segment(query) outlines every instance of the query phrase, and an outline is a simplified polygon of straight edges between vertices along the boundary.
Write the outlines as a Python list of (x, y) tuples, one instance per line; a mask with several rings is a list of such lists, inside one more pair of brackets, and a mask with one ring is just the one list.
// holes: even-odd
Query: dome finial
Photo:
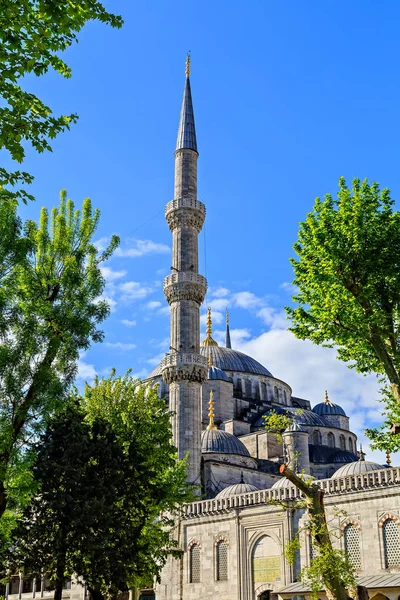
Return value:
[(325, 397), (324, 402), (326, 403), (330, 403), (329, 396), (328, 397), (328, 392), (329, 391), (325, 390)]
[(202, 346), (218, 346), (218, 343), (213, 339), (211, 335), (212, 333), (212, 324), (211, 307), (208, 308), (207, 318), (206, 337), (202, 343)]
[(390, 467), (391, 463), (391, 455), (389, 451), (386, 451), (386, 462), (389, 467)]
[(190, 60), (191, 62), (190, 49), (187, 54), (186, 61), (186, 76), (189, 76), (190, 74)]
[(215, 417), (214, 410), (213, 392), (214, 391), (210, 390), (209, 411), (209, 415), (208, 413), (209, 419), (209, 423), (207, 427), (207, 430), (217, 430), (217, 426), (214, 423), (214, 415)]
[(360, 456), (359, 461), (365, 461), (365, 453), (364, 453), (362, 448), (362, 444), (360, 444)]
[(208, 366), (211, 367), (213, 366), (213, 362), (211, 353), (209, 353), (208, 360)]

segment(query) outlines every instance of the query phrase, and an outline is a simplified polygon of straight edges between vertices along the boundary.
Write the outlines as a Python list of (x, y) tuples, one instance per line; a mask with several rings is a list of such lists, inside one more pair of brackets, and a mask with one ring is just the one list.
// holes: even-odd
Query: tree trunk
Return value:
[(57, 580), (55, 585), (54, 596), (54, 600), (62, 600), (63, 582), (64, 581), (61, 581)]
[[(332, 551), (333, 555), (333, 549), (328, 529), (323, 499), (324, 493), (320, 488), (315, 485), (309, 485), (284, 464), (280, 468), (280, 473), (284, 475), (290, 481), (305, 495), (306, 499), (307, 508), (310, 515), (312, 532), (317, 546)], [(342, 579), (333, 574), (322, 576), (322, 582), (325, 588), (328, 600), (348, 600), (350, 598)]]
[(92, 588), (89, 586), (88, 585), (88, 590), (90, 595), (90, 599), (93, 600), (104, 600), (104, 597), (102, 593), (97, 589)]
[(0, 518), (1, 518), (5, 511), (7, 507), (7, 494), (6, 490), (4, 486), (4, 482), (0, 480)]

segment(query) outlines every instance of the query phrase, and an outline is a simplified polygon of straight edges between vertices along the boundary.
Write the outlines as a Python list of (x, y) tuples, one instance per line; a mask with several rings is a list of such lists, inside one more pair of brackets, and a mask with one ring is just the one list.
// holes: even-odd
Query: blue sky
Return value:
[(65, 80), (53, 73), (38, 80), (30, 77), (25, 84), (60, 113), (78, 112), (80, 121), (55, 141), (53, 154), (38, 155), (28, 150), (24, 167), (36, 176), (32, 190), (38, 200), (22, 210), (23, 216), (37, 218), (40, 205), (53, 206), (62, 187), (77, 204), (87, 195), (102, 212), (98, 240), (117, 232), (123, 238), (120, 253), (107, 264), (107, 294), (114, 310), (104, 326), (106, 342), (91, 349), (81, 360), (81, 377), (105, 373), (109, 367), (129, 368), (144, 377), (168, 346), (168, 317), (162, 292), (162, 279), (169, 271), (171, 238), (162, 212), (173, 193), (173, 153), (184, 81), (184, 66), (187, 49), (192, 53), (192, 86), (199, 151), (199, 197), (207, 206), (206, 228), (200, 237), (200, 272), (208, 277), (210, 289), (207, 302), (214, 307), (216, 338), (222, 339), (222, 314), (229, 305), (235, 347), (251, 354), (293, 387), (294, 394), (308, 397), (314, 404), (322, 399), (327, 387), (333, 400), (345, 406), (359, 435), (366, 423), (379, 420), (378, 390), (373, 378), (361, 378), (335, 360), (334, 352), (294, 340), (286, 329), (281, 307), (290, 300), (291, 267), (288, 260), (298, 227), (317, 195), (335, 191), (339, 176), (369, 178), (391, 188), (394, 198), (399, 197), (398, 144), (400, 137), (400, 39), (398, 35), (400, 5), (393, 0), (271, 1), (267, 0), (203, 2), (107, 1), (106, 5), (126, 19), (122, 30), (114, 30), (93, 22), (81, 32), (79, 43), (67, 51), (66, 60), (73, 68), (73, 79)]

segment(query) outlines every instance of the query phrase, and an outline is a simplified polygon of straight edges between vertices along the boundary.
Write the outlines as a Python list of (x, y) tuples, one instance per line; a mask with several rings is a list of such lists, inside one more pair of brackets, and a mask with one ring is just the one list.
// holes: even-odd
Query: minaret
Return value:
[(229, 316), (228, 309), (226, 309), (226, 328), (225, 343), (225, 347), (231, 349), (231, 340), (230, 335), (229, 320)]
[(190, 55), (186, 62), (186, 77), (175, 154), (175, 174), (174, 199), (166, 205), (165, 216), (172, 234), (172, 273), (164, 279), (164, 292), (170, 307), (170, 351), (162, 360), (162, 375), (165, 383), (169, 385), (169, 406), (173, 414), (173, 438), (181, 459), (189, 452), (188, 465), (188, 480), (200, 486), (201, 445), (201, 387), (207, 376), (207, 359), (200, 354), (200, 306), (204, 300), (207, 287), (206, 279), (198, 273), (198, 236), (204, 223), (206, 210), (204, 204), (197, 199), (197, 164), (198, 154), (190, 82)]

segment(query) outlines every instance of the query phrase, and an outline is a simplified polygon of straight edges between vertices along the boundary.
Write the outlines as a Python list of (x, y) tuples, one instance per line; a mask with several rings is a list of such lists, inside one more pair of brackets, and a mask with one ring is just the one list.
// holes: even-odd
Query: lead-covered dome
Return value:
[[(284, 488), (286, 488), (294, 485), (290, 480), (283, 476), (277, 481), (272, 485), (271, 489)], [(307, 483), (311, 483), (315, 478), (313, 476), (306, 474), (300, 474), (302, 475), (298, 475)]]
[(362, 460), (358, 460), (360, 461), (350, 463), (345, 465), (340, 468), (332, 475), (332, 479), (340, 477), (350, 476), (354, 476), (374, 471), (380, 470), (385, 468), (385, 467), (374, 462)]
[(337, 404), (333, 403), (329, 399), (327, 391), (325, 394), (325, 401), (318, 404), (311, 411), (321, 416), (338, 415), (343, 416), (347, 416), (343, 408)]
[(225, 498), (239, 494), (242, 494), (257, 491), (260, 489), (255, 486), (247, 483), (239, 483), (227, 487), (218, 493), (215, 499), (221, 499)]
[(238, 438), (231, 434), (222, 430), (215, 430), (206, 430), (202, 432), (202, 453), (212, 453), (233, 454), (250, 457), (250, 453), (246, 447)]
[(218, 380), (225, 381), (231, 383), (232, 383), (232, 378), (231, 378), (221, 369), (213, 365), (212, 365), (208, 367), (208, 372), (207, 379), (210, 380)]
[[(273, 411), (279, 414), (287, 415), (293, 417), (294, 421), (299, 425), (318, 426), (318, 427), (327, 426), (327, 422), (321, 417), (310, 410), (291, 407), (284, 407), (274, 406)], [(263, 420), (264, 414), (253, 423), (253, 426), (258, 427), (265, 427), (264, 418)], [(265, 414), (266, 415), (270, 414), (271, 410), (267, 410)]]

